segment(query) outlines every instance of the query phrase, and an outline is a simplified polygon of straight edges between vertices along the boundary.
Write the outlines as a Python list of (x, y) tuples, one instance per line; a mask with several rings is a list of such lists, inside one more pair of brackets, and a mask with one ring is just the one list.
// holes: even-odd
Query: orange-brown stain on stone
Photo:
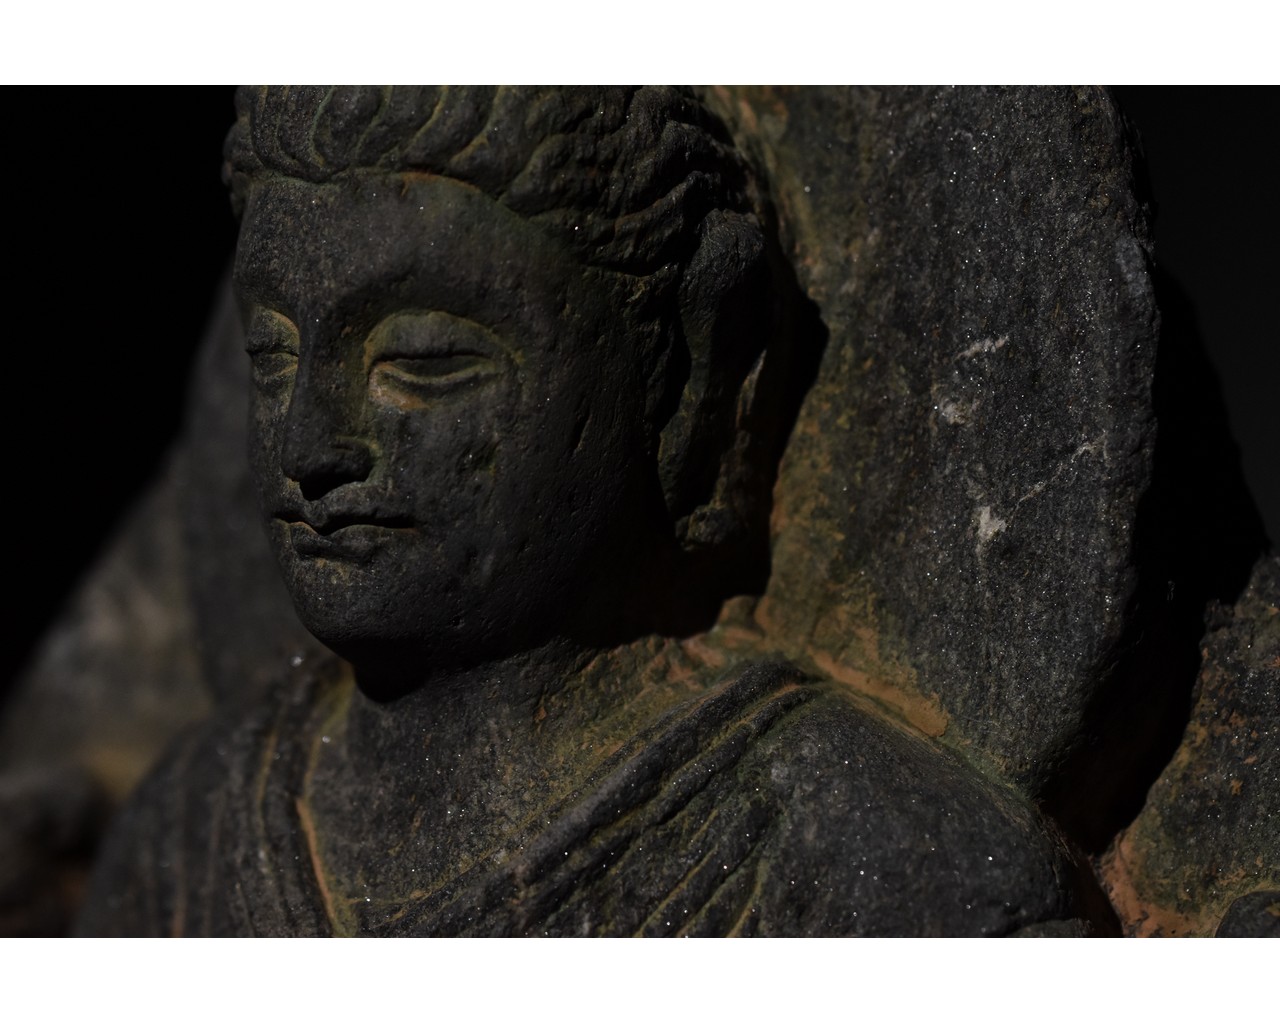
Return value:
[(1133, 937), (1204, 937), (1212, 935), (1221, 916), (1217, 909), (1202, 908), (1199, 914), (1189, 915), (1146, 898), (1140, 880), (1140, 870), (1135, 870), (1135, 858), (1140, 864), (1141, 856), (1133, 849), (1132, 836), (1124, 835), (1104, 856), (1099, 867), (1099, 876), (1126, 934)]

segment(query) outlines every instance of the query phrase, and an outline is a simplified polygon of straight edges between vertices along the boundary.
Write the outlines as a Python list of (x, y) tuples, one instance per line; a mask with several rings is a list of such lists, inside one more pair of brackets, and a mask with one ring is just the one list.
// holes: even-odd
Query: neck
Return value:
[(367, 762), (371, 767), (412, 763), (412, 753), (426, 751), (432, 760), (460, 757), (472, 764), (496, 743), (514, 748), (503, 755), (514, 758), (541, 734), (549, 702), (576, 712), (586, 703), (578, 692), (581, 670), (593, 652), (558, 640), (540, 648), (461, 669), (428, 674), (403, 696), (384, 702), (366, 696), (369, 682), (358, 667), (355, 676), (360, 692), (354, 695), (347, 717), (346, 744), (354, 763)]
[(313, 748), (315, 759), (302, 796), (317, 827), (320, 859), (343, 893), (389, 900), (392, 906), (409, 891), (430, 891), (501, 846), (538, 830), (547, 810), (572, 794), (612, 752), (669, 708), (705, 686), (707, 665), (678, 642), (649, 636), (624, 647), (598, 652), (558, 643), (461, 671), (436, 674), (408, 695), (382, 704), (355, 690)]
[(575, 781), (674, 702), (688, 698), (703, 674), (678, 642), (651, 637), (602, 653), (561, 642), (431, 679), (405, 696), (381, 703), (356, 690), (328, 729), (335, 742), (324, 751), (330, 767), (352, 781), (378, 779), (377, 804), (407, 801), (421, 807), (442, 806), (462, 793), (483, 813), (510, 824)]

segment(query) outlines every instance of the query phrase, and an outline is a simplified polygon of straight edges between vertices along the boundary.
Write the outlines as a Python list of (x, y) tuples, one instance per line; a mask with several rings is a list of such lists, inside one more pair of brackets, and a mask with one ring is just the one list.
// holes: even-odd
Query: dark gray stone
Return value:
[[(1147, 458), (1143, 350), (1153, 319), (1123, 141), (1105, 96), (1065, 93), (812, 92), (783, 103), (792, 136), (768, 126), (764, 107), (733, 115), (738, 145), (769, 169), (759, 182), (721, 124), (685, 95), (664, 90), (303, 90), (242, 93), (227, 168), (244, 222), (235, 276), (253, 368), (251, 448), (257, 495), (284, 578), (306, 626), (350, 664), (306, 659), (263, 696), (235, 660), (204, 652), (226, 704), (214, 720), (183, 738), (135, 797), (107, 845), (82, 933), (371, 934), (1072, 934), (1115, 927), (1084, 863), (1026, 796), (1061, 758), (1123, 620), (1128, 529)], [(1063, 586), (1091, 586), (1065, 622), (1027, 565)], [(772, 543), (766, 517), (781, 448), (814, 374), (781, 471)], [(1039, 631), (1068, 630), (1050, 650)]]
[(1232, 902), (1216, 931), (1216, 936), (1226, 938), (1280, 938), (1280, 891), (1272, 890), (1251, 893)]
[(768, 169), (786, 247), (830, 337), (816, 382), (807, 397), (780, 472), (773, 571), (761, 612), (793, 656), (862, 687), (892, 666), (896, 692), (873, 693), (1037, 792), (1053, 778), (1080, 736), (1087, 711), (1105, 691), (1129, 617), (1135, 581), (1134, 522), (1149, 477), (1153, 427), (1150, 396), (1157, 326), (1145, 212), (1134, 194), (1131, 151), (1113, 102), (1101, 89), (743, 89), (714, 93), (737, 135)]
[[(134, 802), (123, 826), (135, 839), (113, 847), (100, 871), (98, 898), (79, 925), (86, 935), (934, 935), (1085, 934), (1107, 926), (1108, 911), (1059, 838), (1017, 794), (982, 779), (951, 753), (860, 708), (840, 688), (808, 681), (786, 665), (758, 665), (734, 670), (702, 696), (666, 712), (577, 778), (546, 769), (521, 776), (528, 792), (517, 825), (494, 835), (491, 803), (476, 786), (483, 772), (444, 758), (443, 779), (432, 754), (374, 791), (348, 771), (359, 752), (360, 699), (341, 670), (298, 674), (291, 689), (246, 719), (226, 720), (182, 745)], [(363, 829), (332, 829), (345, 808), (359, 807)]]
[[(217, 698), (217, 715), (182, 738), (132, 801), (107, 847), (80, 930), (88, 934), (1095, 934), (1274, 935), (1277, 855), (1275, 748), (1277, 561), (1263, 561), (1241, 602), (1214, 612), (1190, 727), (1140, 813), (1101, 862), (1112, 911), (1075, 843), (1100, 851), (1173, 747), (1186, 714), (1178, 672), (1206, 595), (1232, 602), (1259, 538), (1233, 476), (1219, 429), (1196, 375), (1157, 368), (1148, 235), (1125, 134), (1109, 97), (1095, 90), (706, 90), (728, 131), (677, 93), (468, 91), (246, 93), (231, 147), (234, 191), (247, 219), (238, 273), (253, 365), (255, 478), (275, 553), (256, 535), (242, 450), (249, 378), (229, 297), (210, 332), (181, 448), (43, 652), (0, 738), (0, 931), (53, 933), (76, 904), (106, 785), (116, 799), (176, 728)], [(327, 655), (290, 609), (271, 562), (277, 561), (310, 629), (351, 663)], [(1153, 374), (1162, 433), (1152, 469)]]
[(1221, 924), (1230, 930), (1262, 927), (1265, 916), (1247, 924), (1256, 900), (1234, 909), (1236, 902), (1256, 892), (1273, 894), (1280, 886), (1280, 771), (1275, 754), (1280, 728), (1280, 558), (1272, 556), (1258, 562), (1249, 586), (1233, 609), (1219, 606), (1211, 611), (1194, 707), (1180, 746), (1153, 787), (1139, 816), (1119, 837), (1103, 861), (1102, 872), (1113, 901), (1128, 932), (1139, 935), (1213, 935)]

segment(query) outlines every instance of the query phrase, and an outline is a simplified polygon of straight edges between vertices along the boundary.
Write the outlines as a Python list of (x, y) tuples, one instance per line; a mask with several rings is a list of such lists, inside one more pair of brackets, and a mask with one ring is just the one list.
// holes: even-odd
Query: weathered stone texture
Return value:
[[(772, 577), (763, 607), (766, 618), (802, 659), (837, 663), (854, 680), (870, 664), (897, 661), (909, 715), (948, 719), (948, 740), (971, 746), (1033, 791), (1050, 778), (1077, 734), (1086, 707), (1106, 683), (1133, 587), (1132, 532), (1138, 500), (1148, 479), (1152, 439), (1150, 392), (1157, 325), (1144, 212), (1134, 194), (1130, 154), (1115, 105), (1099, 90), (746, 89), (715, 96), (772, 177), (781, 228), (803, 284), (830, 333), (821, 369), (804, 405), (780, 474)], [(851, 628), (851, 617), (879, 626), (874, 645)]]
[(1280, 557), (1259, 561), (1247, 590), (1233, 609), (1219, 606), (1211, 615), (1193, 712), (1179, 749), (1149, 793), (1145, 808), (1103, 859), (1103, 872), (1112, 898), (1129, 932), (1139, 935), (1191, 935), (1275, 933), (1280, 905), (1280, 783), (1276, 746), (1280, 736)]
[[(145, 702), (161, 701), (121, 746), (130, 780), (186, 714), (218, 709), (174, 747), (113, 830), (82, 933), (659, 934), (1087, 934), (1275, 934), (1280, 886), (1280, 781), (1272, 756), (1280, 730), (1280, 560), (1264, 560), (1240, 604), (1214, 612), (1188, 732), (1141, 812), (1101, 864), (1114, 911), (1087, 865), (1133, 814), (1185, 723), (1200, 608), (1210, 592), (1230, 601), (1239, 587), (1184, 583), (1183, 565), (1249, 563), (1257, 546), (1249, 532), (1227, 559), (1198, 540), (1224, 533), (1224, 514), (1161, 508), (1203, 485), (1169, 462), (1181, 451), (1214, 463), (1224, 444), (1186, 445), (1208, 421), (1161, 409), (1161, 453), (1155, 457), (1152, 395), (1158, 327), (1147, 224), (1125, 129), (1108, 94), (1094, 89), (743, 89), (703, 91), (762, 177), (764, 240), (690, 255), (728, 280), (735, 258), (767, 254), (778, 311), (771, 334), (754, 276), (718, 288), (714, 315), (686, 315), (683, 330), (770, 334), (761, 360), (707, 421), (740, 432), (708, 502), (692, 509), (671, 498), (673, 534), (714, 546), (735, 527), (736, 490), (777, 465), (761, 455), (798, 407), (774, 491), (769, 565), (761, 514), (758, 545), (703, 564), (708, 580), (643, 553), (645, 503), (633, 497), (599, 519), (604, 554), (548, 583), (540, 573), (588, 546), (571, 515), (615, 495), (641, 458), (598, 440), (599, 465), (549, 494), (593, 423), (611, 421), (642, 389), (625, 360), (588, 372), (602, 351), (583, 311), (619, 334), (611, 295), (566, 263), (541, 306), (523, 289), (564, 255), (462, 179), (413, 171), (434, 227), (418, 245), (400, 218), (405, 182), (331, 188), (323, 160), (305, 181), (269, 174), (273, 207), (257, 193), (260, 315), (277, 280), (307, 280), (298, 308), (390, 253), (414, 258), (452, 237), (440, 263), (409, 263), (364, 289), (399, 316), (457, 301), (428, 287), (456, 272), (477, 308), (516, 295), (520, 374), (497, 385), (443, 420), (423, 401), (403, 423), (386, 407), (363, 471), (340, 463), (333, 409), (365, 409), (369, 375), (338, 312), (286, 352), (264, 328), (254, 348), (259, 409), (256, 468), (291, 582), (348, 666), (301, 628), (259, 529), (244, 451), (249, 373), (229, 293), (205, 342), (185, 435), (174, 463), (49, 644), (38, 709), (13, 715), (0, 754), (64, 736), (77, 769), (56, 783), (0, 776), (0, 804), (27, 810), (0, 853), (0, 915), (44, 851), (73, 854), (93, 835), (95, 804), (82, 783), (103, 767), (88, 755)], [(413, 535), (446, 537), (465, 567), (518, 531), (549, 550), (484, 580), (388, 556), (389, 572), (313, 578), (317, 555), (364, 570), (335, 534), (387, 509), (323, 501), (332, 490), (367, 497), (370, 466), (387, 475), (381, 499), (416, 495)], [(325, 391), (303, 374), (267, 403), (273, 357), (350, 373)], [(27, 920), (59, 921), (79, 876), (49, 875)], [(444, 107), (483, 128), (491, 90), (454, 93)], [(778, 366), (805, 379), (779, 414), (766, 402)], [(377, 651), (365, 640), (407, 609), (406, 644)], [(479, 606), (428, 622), (462, 579)], [(558, 648), (570, 612), (589, 641), (571, 658)], [(62, 724), (49, 716), (67, 687), (89, 701)], [(324, 109), (364, 116), (382, 99), (361, 93)], [(462, 635), (442, 693), (440, 642)], [(509, 482), (486, 519), (483, 475)], [(105, 732), (87, 728), (123, 680)], [(1204, 406), (1195, 373), (1178, 409)], [(299, 241), (302, 208), (323, 260)], [(531, 277), (489, 277), (524, 258)], [(107, 601), (120, 580), (130, 593), (128, 611)], [(534, 459), (563, 434), (565, 457)], [(403, 676), (408, 688), (379, 690), (381, 677)], [(363, 620), (330, 612), (351, 598)]]

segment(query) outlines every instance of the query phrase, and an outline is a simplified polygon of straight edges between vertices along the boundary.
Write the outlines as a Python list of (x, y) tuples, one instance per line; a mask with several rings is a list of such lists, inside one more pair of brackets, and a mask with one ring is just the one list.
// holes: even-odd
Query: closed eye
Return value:
[(250, 352), (253, 375), (262, 385), (295, 371), (298, 363), (298, 356), (290, 352), (281, 350)]
[(246, 333), (246, 348), (251, 359), (253, 380), (258, 387), (268, 390), (276, 389), (288, 383), (297, 369), (299, 354), (298, 332), (291, 320), (276, 311), (258, 307), (253, 312)]
[(481, 384), (499, 374), (499, 367), (493, 359), (478, 353), (454, 352), (449, 354), (382, 357), (374, 363), (370, 376), (370, 387), (374, 398), (402, 406), (416, 406), (432, 399)]
[(419, 408), (433, 401), (469, 391), (497, 378), (505, 367), (501, 347), (491, 332), (476, 322), (439, 311), (405, 311), (388, 316), (372, 331), (366, 344), (371, 398), (406, 409)]

